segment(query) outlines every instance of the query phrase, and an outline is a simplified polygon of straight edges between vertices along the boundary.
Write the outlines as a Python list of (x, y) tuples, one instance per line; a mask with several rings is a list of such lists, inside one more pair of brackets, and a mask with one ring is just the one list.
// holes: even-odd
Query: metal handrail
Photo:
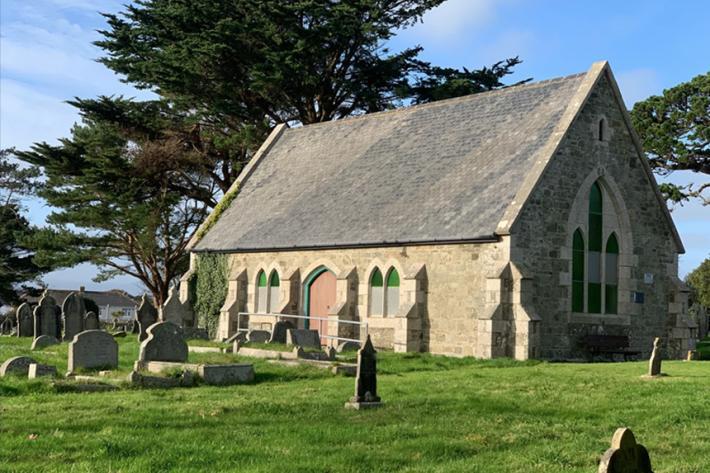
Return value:
[[(325, 321), (331, 321), (328, 317), (309, 316), (294, 314), (270, 313), (260, 313), (238, 312), (237, 317), (237, 332), (248, 332), (249, 328), (241, 328), (241, 316), (244, 315), (248, 316), (252, 315), (257, 316), (269, 316), (274, 317), (278, 320), (284, 318), (290, 318)], [(358, 325), (365, 328), (365, 339), (369, 333), (367, 321), (336, 320), (339, 323)], [(340, 340), (361, 343), (363, 340), (359, 340), (329, 335), (318, 335), (322, 338)]]

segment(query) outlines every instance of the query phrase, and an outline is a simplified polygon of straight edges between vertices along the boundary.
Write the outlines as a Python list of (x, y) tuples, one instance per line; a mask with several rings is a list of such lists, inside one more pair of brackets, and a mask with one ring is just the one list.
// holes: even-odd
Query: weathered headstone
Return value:
[(158, 313), (156, 309), (144, 293), (136, 313), (136, 319), (138, 323), (139, 333), (138, 341), (144, 341), (147, 337), (147, 329), (158, 321)]
[(79, 368), (91, 369), (95, 369), (99, 368), (110, 369), (118, 367), (118, 345), (112, 336), (107, 332), (99, 330), (88, 330), (80, 333), (75, 336), (69, 345), (68, 352), (68, 372), (73, 373)]
[(95, 312), (90, 311), (85, 314), (84, 320), (84, 330), (96, 330), (100, 329), (100, 324), (98, 316)]
[(130, 333), (135, 334), (139, 334), (140, 332), (140, 323), (136, 320), (132, 320), (130, 326)]
[(49, 335), (41, 335), (34, 339), (31, 348), (33, 350), (39, 350), (45, 347), (58, 344), (61, 342), (58, 339)]
[(661, 353), (661, 346), (660, 348), (661, 340), (657, 336), (654, 340), (653, 350), (649, 362), (649, 371), (648, 376), (661, 376), (661, 360), (662, 362)]
[(61, 334), (59, 324), (57, 307), (55, 299), (50, 296), (45, 294), (40, 300), (33, 313), (34, 317), (34, 337), (36, 338), (42, 335), (48, 335), (59, 339)]
[(62, 318), (64, 326), (64, 332), (63, 341), (69, 341), (73, 340), (74, 336), (83, 331), (83, 324), (86, 311), (83, 296), (78, 293), (72, 292), (67, 296), (62, 305)]
[(0, 377), (4, 377), (8, 374), (16, 374), (20, 375), (27, 376), (30, 364), (37, 362), (30, 357), (24, 356), (18, 356), (9, 359), (4, 362), (0, 367)]
[(294, 329), (296, 328), (292, 322), (288, 321), (277, 321), (273, 326), (271, 336), (268, 343), (278, 343), (285, 344), (287, 340), (287, 333), (289, 329)]
[(55, 366), (41, 364), (35, 363), (29, 364), (28, 375), (28, 379), (34, 379), (42, 376), (46, 376), (57, 377), (57, 370)]
[(360, 344), (356, 342), (350, 341), (346, 341), (339, 343), (336, 349), (337, 353), (341, 353), (349, 351), (356, 351), (360, 349)]
[(147, 332), (147, 338), (141, 343), (139, 357), (139, 362), (156, 361), (183, 362), (187, 361), (188, 355), (188, 346), (184, 340), (181, 328), (171, 322), (160, 322), (150, 326)]
[(298, 346), (305, 348), (320, 348), (320, 337), (317, 330), (299, 329), (287, 329), (287, 337), (286, 344)]
[(629, 428), (618, 428), (614, 434), (611, 443), (611, 448), (604, 453), (599, 464), (598, 473), (653, 473), (650, 458), (648, 452), (644, 446), (637, 443), (633, 433)]
[(191, 326), (194, 319), (194, 313), (190, 304), (189, 301), (184, 303), (180, 301), (179, 292), (174, 288), (169, 289), (169, 295), (162, 308), (161, 321), (170, 321), (181, 327)]
[(250, 330), (247, 334), (247, 341), (254, 343), (263, 343), (268, 342), (271, 336), (270, 332), (263, 330)]
[(33, 318), (32, 311), (30, 305), (25, 302), (18, 307), (16, 317), (17, 315), (17, 335), (20, 337), (31, 337), (34, 335)]
[(4, 335), (8, 335), (12, 333), (14, 328), (13, 320), (9, 317), (5, 317), (0, 324), (0, 334)]
[(369, 335), (362, 349), (358, 350), (357, 372), (355, 386), (355, 395), (345, 404), (345, 408), (361, 409), (381, 406), (381, 398), (377, 395), (376, 362), (376, 352)]

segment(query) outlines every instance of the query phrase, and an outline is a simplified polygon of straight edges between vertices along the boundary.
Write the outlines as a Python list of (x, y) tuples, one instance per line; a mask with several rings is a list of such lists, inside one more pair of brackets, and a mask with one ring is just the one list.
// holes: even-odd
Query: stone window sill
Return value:
[(570, 316), (570, 323), (578, 323), (602, 325), (614, 325), (631, 326), (631, 319), (629, 315), (611, 314), (597, 314), (579, 313), (573, 312)]

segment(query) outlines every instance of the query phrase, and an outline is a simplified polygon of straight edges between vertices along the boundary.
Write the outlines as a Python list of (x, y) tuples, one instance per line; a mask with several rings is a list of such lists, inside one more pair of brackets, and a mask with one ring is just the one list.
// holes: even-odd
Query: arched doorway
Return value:
[[(311, 274), (306, 281), (305, 287), (304, 310), (307, 317), (327, 318), (331, 308), (335, 305), (336, 299), (336, 275), (325, 267), (320, 267)], [(324, 336), (328, 335), (328, 324), (327, 320), (315, 320), (305, 319), (306, 328), (314, 329), (318, 331), (321, 336), (321, 344), (325, 345), (327, 340)]]

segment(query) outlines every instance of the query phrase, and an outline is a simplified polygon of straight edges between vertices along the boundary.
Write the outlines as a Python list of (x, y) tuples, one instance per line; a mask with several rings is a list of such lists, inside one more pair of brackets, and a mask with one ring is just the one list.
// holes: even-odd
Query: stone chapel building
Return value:
[(191, 244), (192, 268), (182, 279), (181, 299), (186, 300), (196, 258), (207, 252), (229, 254), (229, 293), (220, 317), (219, 339), (234, 334), (239, 311), (252, 314), (240, 317), (243, 327), (269, 327), (276, 317), (262, 314), (294, 314), (327, 317), (326, 324), (295, 321), (330, 335), (363, 337), (341, 320), (363, 321), (377, 346), (402, 351), (421, 351), (462, 356), (567, 359), (581, 358), (580, 339), (587, 334), (628, 335), (631, 349), (650, 354), (654, 337), (663, 336), (673, 357), (692, 347), (694, 327), (687, 317), (687, 290), (677, 276), (678, 255), (685, 250), (649, 168), (608, 64), (600, 61), (585, 73), (427, 104), (295, 128), (277, 126), (223, 199), (224, 211), (212, 214)]

